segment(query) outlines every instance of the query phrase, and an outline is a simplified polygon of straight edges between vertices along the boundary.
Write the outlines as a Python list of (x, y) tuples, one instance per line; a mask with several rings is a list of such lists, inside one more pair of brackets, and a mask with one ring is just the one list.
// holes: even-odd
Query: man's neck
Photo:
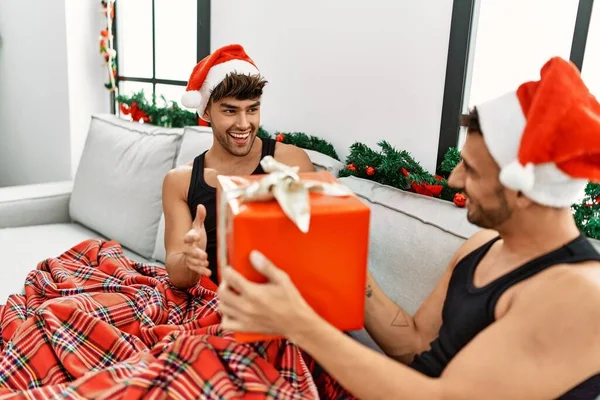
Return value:
[(205, 167), (215, 169), (221, 174), (229, 175), (228, 174), (250, 173), (246, 171), (250, 168), (254, 169), (259, 161), (262, 148), (262, 142), (260, 138), (256, 138), (250, 151), (246, 156), (234, 156), (226, 150), (219, 144), (215, 142), (205, 155)]
[(552, 209), (540, 207), (533, 212), (528, 212), (526, 216), (513, 215), (510, 221), (498, 230), (505, 246), (512, 254), (531, 255), (544, 254), (560, 247), (578, 237), (580, 233), (576, 226), (572, 215), (569, 209)]

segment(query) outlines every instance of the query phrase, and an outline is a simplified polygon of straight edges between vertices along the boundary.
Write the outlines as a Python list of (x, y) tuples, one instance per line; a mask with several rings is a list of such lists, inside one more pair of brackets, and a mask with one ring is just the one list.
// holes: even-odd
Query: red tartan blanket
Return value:
[(11, 295), (5, 306), (0, 306), (0, 398), (36, 398), (161, 399), (165, 398), (184, 399), (202, 398), (219, 399), (303, 399), (320, 398), (329, 399), (352, 398), (343, 389), (304, 353), (286, 340), (252, 344), (239, 344), (233, 341), (231, 334), (220, 330), (214, 284), (207, 279), (185, 292), (172, 287), (163, 268), (137, 263), (125, 257), (118, 243), (91, 239), (74, 247), (59, 257), (43, 261), (28, 276), (25, 283), (25, 295)]

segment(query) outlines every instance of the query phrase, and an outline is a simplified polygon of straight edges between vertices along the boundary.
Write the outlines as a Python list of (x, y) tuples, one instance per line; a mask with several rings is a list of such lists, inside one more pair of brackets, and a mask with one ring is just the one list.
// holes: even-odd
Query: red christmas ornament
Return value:
[(404, 176), (407, 177), (409, 176), (409, 172), (404, 168), (401, 168), (401, 171)]
[(459, 207), (465, 207), (466, 203), (466, 197), (461, 193), (456, 193), (453, 199), (454, 204)]
[(280, 133), (276, 135), (276, 141), (279, 142), (283, 142), (285, 137), (286, 136), (282, 133)]
[(438, 181), (443, 181), (444, 179), (443, 177), (439, 175), (435, 175), (435, 179)]
[(101, 32), (101, 36), (104, 37), (108, 37), (109, 33), (108, 34), (108, 30), (102, 30)]
[(367, 166), (366, 169), (366, 174), (369, 176), (373, 176), (376, 172), (375, 168), (371, 167), (372, 166)]
[(346, 168), (351, 171), (355, 172), (357, 170), (356, 166), (352, 163), (348, 164)]

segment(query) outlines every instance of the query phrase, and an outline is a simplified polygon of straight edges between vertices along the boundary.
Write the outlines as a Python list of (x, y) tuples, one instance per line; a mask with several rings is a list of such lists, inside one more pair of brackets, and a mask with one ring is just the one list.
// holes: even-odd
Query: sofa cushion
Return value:
[[(103, 238), (100, 234), (90, 230), (77, 223), (65, 223), (61, 224), (52, 224), (0, 229), (0, 254), (2, 254), (3, 275), (0, 281), (0, 304), (5, 304), (9, 294), (23, 293), (26, 276), (31, 270), (35, 270), (38, 264), (48, 258), (57, 257), (82, 241), (93, 238)], [(124, 248), (124, 253), (127, 257), (137, 261), (149, 263), (147, 259)]]
[(118, 241), (124, 246), (141, 255), (150, 258), (154, 250), (158, 226), (162, 210), (161, 192), (164, 176), (174, 165), (183, 130), (165, 128), (126, 121), (114, 116), (93, 116), (88, 135), (74, 183), (70, 206), (70, 214), (72, 219), (110, 239)]
[(212, 146), (213, 138), (212, 129), (209, 127), (193, 126), (195, 127), (185, 127), (183, 133), (183, 137), (175, 164), (177, 167), (193, 161), (196, 156), (207, 150)]
[(325, 170), (330, 172), (335, 176), (339, 176), (339, 171), (344, 168), (344, 164), (337, 160), (329, 156), (319, 152), (313, 150), (305, 149), (304, 150), (308, 155), (311, 160), (313, 165), (317, 171)]

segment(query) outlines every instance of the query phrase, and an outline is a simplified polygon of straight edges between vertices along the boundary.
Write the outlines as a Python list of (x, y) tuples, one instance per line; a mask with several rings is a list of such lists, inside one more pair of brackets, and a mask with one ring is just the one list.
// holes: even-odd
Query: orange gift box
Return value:
[[(369, 237), (370, 210), (358, 197), (345, 187), (348, 195), (339, 196), (315, 192), (308, 192), (310, 215), (308, 230), (305, 234), (284, 212), (278, 201), (274, 199), (263, 201), (243, 200), (230, 194), (251, 183), (255, 183), (269, 175), (236, 176), (219, 176), (217, 188), (217, 213), (219, 230), (225, 226), (225, 234), (218, 233), (217, 250), (219, 268), (225, 262), (253, 282), (266, 282), (265, 278), (253, 268), (249, 260), (251, 250), (259, 250), (279, 268), (287, 272), (304, 299), (319, 315), (338, 329), (345, 331), (362, 329), (364, 322), (364, 308)], [(342, 185), (330, 172), (299, 173), (300, 182), (319, 182), (327, 184)], [(260, 334), (235, 332), (236, 341), (251, 342), (280, 338)]]

